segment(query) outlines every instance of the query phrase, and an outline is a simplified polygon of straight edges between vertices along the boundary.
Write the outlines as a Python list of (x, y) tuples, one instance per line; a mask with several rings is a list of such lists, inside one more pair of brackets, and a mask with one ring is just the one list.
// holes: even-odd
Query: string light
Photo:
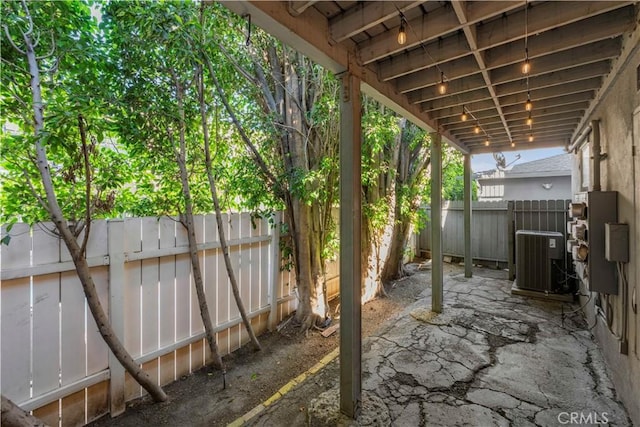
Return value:
[(480, 122), (478, 122), (475, 127), (474, 129), (474, 133), (477, 134), (479, 134), (481, 130), (479, 123)]
[(515, 147), (515, 141), (514, 143), (512, 140), (511, 145), (512, 148)]
[(405, 19), (403, 15), (401, 13), (400, 18), (401, 21), (397, 39), (398, 44), (403, 45), (406, 43), (407, 37), (405, 26)]
[(461, 119), (463, 122), (468, 120), (468, 116), (465, 109), (464, 105), (463, 104), (462, 111)]
[(526, 75), (528, 75), (529, 74), (531, 70), (531, 66), (529, 61), (528, 50), (528, 4), (527, 0), (525, 0), (525, 60), (522, 67), (522, 73)]
[(534, 141), (534, 137), (533, 134), (530, 134), (528, 138), (528, 139), (529, 142), (533, 142)]
[(522, 73), (526, 75), (527, 75), (530, 73), (531, 69), (530, 60), (529, 62), (528, 53), (528, 49), (525, 49), (525, 61), (523, 64), (522, 69)]
[(440, 95), (442, 95), (446, 94), (447, 90), (447, 85), (445, 81), (444, 80), (444, 74), (445, 73), (441, 72), (441, 80), (439, 85), (438, 86), (438, 91)]
[(525, 110), (529, 112), (531, 111), (533, 106), (530, 97), (530, 93), (528, 90), (527, 95), (527, 100), (525, 104)]
[(489, 139), (486, 139), (484, 143), (485, 146), (489, 146), (490, 144), (490, 143)]
[(533, 123), (533, 118), (532, 120), (531, 112), (529, 112), (528, 118), (526, 120), (526, 124), (531, 127)]

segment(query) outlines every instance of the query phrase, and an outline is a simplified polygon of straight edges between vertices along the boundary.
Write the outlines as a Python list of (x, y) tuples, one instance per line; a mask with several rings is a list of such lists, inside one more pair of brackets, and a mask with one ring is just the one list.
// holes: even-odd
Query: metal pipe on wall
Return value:
[(593, 182), (592, 191), (601, 191), (601, 180), (600, 163), (602, 159), (600, 135), (599, 120), (591, 120), (591, 127), (593, 135), (592, 141), (593, 141), (592, 147), (593, 171)]

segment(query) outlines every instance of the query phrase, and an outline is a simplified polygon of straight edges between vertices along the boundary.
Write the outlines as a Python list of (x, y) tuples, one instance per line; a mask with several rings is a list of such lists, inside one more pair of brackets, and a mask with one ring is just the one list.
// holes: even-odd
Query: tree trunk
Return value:
[[(270, 188), (285, 205), (291, 240), (299, 302), (295, 318), (307, 329), (327, 316), (327, 305), (324, 278), (324, 262), (323, 247), (332, 199), (328, 199), (328, 208), (323, 212), (312, 207), (310, 197), (305, 198), (308, 189), (301, 179), (316, 169), (325, 155), (324, 147), (318, 149), (318, 129), (306, 119), (313, 115), (310, 110), (323, 87), (322, 77), (300, 77), (299, 73), (312, 75), (312, 66), (306, 63), (302, 56), (282, 45), (282, 59), (274, 42), (270, 41), (263, 52), (253, 55), (253, 74), (241, 68), (237, 62), (233, 64), (244, 77), (254, 74), (255, 78), (249, 78), (250, 84), (257, 84), (263, 97), (261, 104), (266, 115), (272, 118), (275, 129), (274, 136), (280, 143), (278, 156), (284, 173), (284, 180), (281, 175), (272, 173), (242, 128), (216, 78), (209, 60), (205, 59), (221, 99), (240, 135), (263, 174)], [(328, 177), (325, 184), (330, 187), (334, 177)], [(333, 190), (329, 189), (328, 193), (333, 197)], [(337, 146), (337, 137), (333, 145)], [(265, 66), (260, 62), (263, 58)]]
[[(381, 275), (382, 281), (389, 281), (399, 279), (407, 274), (403, 261), (410, 234), (413, 230), (412, 217), (418, 209), (420, 196), (419, 191), (420, 182), (425, 170), (430, 163), (430, 159), (426, 154), (427, 141), (426, 137), (419, 141), (414, 141), (402, 139), (400, 146), (395, 183), (395, 191), (397, 199), (394, 209), (394, 226), (390, 249)], [(405, 120), (401, 124), (401, 135), (411, 125)], [(403, 212), (402, 206), (406, 206)]]
[[(397, 198), (397, 190), (395, 183), (398, 172), (400, 157), (401, 131), (391, 140), (386, 142), (382, 148), (377, 151), (366, 145), (367, 152), (365, 155), (370, 163), (371, 170), (378, 170), (379, 174), (374, 181), (364, 188), (364, 191), (368, 214), (363, 224), (363, 242), (369, 242), (363, 255), (363, 264), (367, 267), (363, 272), (364, 278), (363, 303), (378, 297), (386, 296), (383, 284), (382, 273), (388, 259), (394, 237), (393, 235), (399, 208)], [(405, 119), (398, 119), (401, 130)], [(380, 114), (385, 114), (384, 107), (380, 107)]]
[[(323, 291), (324, 287), (324, 279), (321, 274), (322, 268), (318, 264), (320, 259), (317, 253), (320, 249), (319, 243), (313, 234), (319, 230), (314, 230), (311, 203), (296, 194), (291, 194), (292, 213), (295, 220), (294, 245), (295, 261), (298, 267), (297, 278), (300, 299), (295, 319), (301, 323), (303, 329), (307, 329), (326, 318), (327, 314), (326, 298)], [(284, 69), (285, 83), (284, 99), (282, 104), (284, 108), (283, 120), (286, 131), (282, 132), (282, 142), (291, 164), (289, 172), (291, 179), (295, 182), (297, 174), (301, 172), (308, 173), (310, 169), (309, 155), (306, 148), (310, 142), (303, 115), (302, 107), (305, 103), (305, 86), (301, 82), (296, 70), (301, 60), (295, 52), (285, 52), (283, 65)], [(292, 61), (292, 57), (296, 57), (297, 64)]]
[(10, 400), (3, 395), (1, 397), (1, 408), (0, 425), (7, 427), (47, 427), (49, 426), (39, 419), (31, 415), (27, 412), (23, 410)]
[(385, 282), (395, 280), (405, 276), (407, 273), (403, 261), (408, 240), (412, 227), (409, 218), (406, 218), (399, 215), (395, 225), (394, 224), (393, 236), (391, 239), (391, 244), (389, 249), (388, 256), (381, 274), (381, 279)]
[[(388, 220), (381, 229), (374, 229), (369, 221), (363, 221), (362, 227), (363, 231), (362, 241), (366, 243), (362, 261), (365, 268), (363, 272), (364, 280), (363, 285), (362, 302), (365, 303), (377, 298), (387, 296), (382, 279), (381, 274), (385, 266), (385, 262), (388, 257), (393, 230), (393, 210), (388, 208)], [(392, 207), (392, 203), (390, 203), (390, 208)]]
[(182, 216), (184, 220), (183, 224), (187, 230), (189, 249), (194, 285), (196, 291), (201, 317), (205, 330), (205, 335), (212, 355), (214, 366), (224, 372), (225, 368), (215, 339), (215, 334), (207, 302), (197, 250), (197, 242), (195, 234), (195, 229), (193, 221), (193, 203), (191, 195), (186, 164), (185, 116), (183, 102), (183, 89), (176, 76), (174, 75), (178, 105), (180, 125), (179, 134), (179, 152), (175, 153), (180, 172), (181, 183), (185, 205), (185, 212)]
[[(132, 376), (152, 397), (156, 401), (166, 401), (166, 395), (159, 385), (153, 382), (149, 377), (132, 358), (114, 332), (100, 302), (85, 256), (81, 248), (63, 216), (54, 190), (45, 148), (41, 139), (44, 126), (44, 111), (41, 93), (41, 82), (37, 59), (29, 31), (24, 36), (27, 57), (31, 78), (31, 90), (34, 115), (36, 161), (41, 177), (46, 196), (46, 203), (48, 212), (71, 255), (89, 307), (98, 327), (100, 333), (106, 343), (117, 359)], [(30, 21), (29, 11), (25, 10), (29, 19)]]
[[(250, 321), (247, 315), (239, 290), (235, 274), (232, 266), (225, 234), (219, 201), (217, 193), (217, 188), (212, 169), (212, 163), (210, 151), (210, 140), (204, 98), (204, 86), (203, 81), (204, 77), (201, 72), (198, 86), (199, 104), (203, 134), (205, 154), (205, 163), (212, 199), (214, 205), (216, 220), (220, 243), (223, 254), (225, 265), (236, 303), (246, 330), (255, 349), (259, 352), (262, 348), (256, 336)], [(217, 113), (216, 115), (216, 138), (217, 134)]]

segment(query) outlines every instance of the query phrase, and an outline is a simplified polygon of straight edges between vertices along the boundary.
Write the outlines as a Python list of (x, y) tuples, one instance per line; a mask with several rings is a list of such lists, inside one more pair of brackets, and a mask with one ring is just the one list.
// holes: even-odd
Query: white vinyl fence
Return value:
[[(108, 412), (122, 412), (125, 402), (143, 395), (143, 391), (115, 360), (101, 338), (85, 300), (82, 288), (64, 243), (48, 231), (53, 224), (40, 224), (31, 228), (25, 224), (15, 224), (9, 233), (12, 237), (9, 245), (1, 247), (0, 328), (0, 386), (2, 394), (52, 425), (75, 426), (84, 424)], [(136, 361), (160, 384), (164, 385), (202, 367), (210, 358), (192, 279), (186, 232), (180, 223), (169, 217), (149, 217), (92, 222), (87, 257), (103, 306), (108, 312), (114, 329)], [(224, 215), (231, 257), (244, 303), (257, 334), (272, 327), (297, 307), (293, 272), (280, 271), (279, 228), (271, 228), (265, 219), (252, 219), (248, 213)], [(207, 298), (221, 353), (226, 355), (248, 341), (230, 287), (219, 243), (215, 216), (196, 216), (196, 233)]]

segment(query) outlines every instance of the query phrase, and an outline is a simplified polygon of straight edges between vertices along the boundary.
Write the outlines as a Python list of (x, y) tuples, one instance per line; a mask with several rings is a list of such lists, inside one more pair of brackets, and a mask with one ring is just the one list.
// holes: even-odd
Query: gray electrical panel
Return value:
[(618, 295), (618, 285), (616, 275), (616, 267), (615, 263), (608, 261), (605, 256), (605, 223), (617, 223), (617, 192), (613, 191), (596, 191), (587, 193), (587, 228), (588, 250), (587, 262), (588, 266), (588, 275), (589, 291), (615, 295)]

